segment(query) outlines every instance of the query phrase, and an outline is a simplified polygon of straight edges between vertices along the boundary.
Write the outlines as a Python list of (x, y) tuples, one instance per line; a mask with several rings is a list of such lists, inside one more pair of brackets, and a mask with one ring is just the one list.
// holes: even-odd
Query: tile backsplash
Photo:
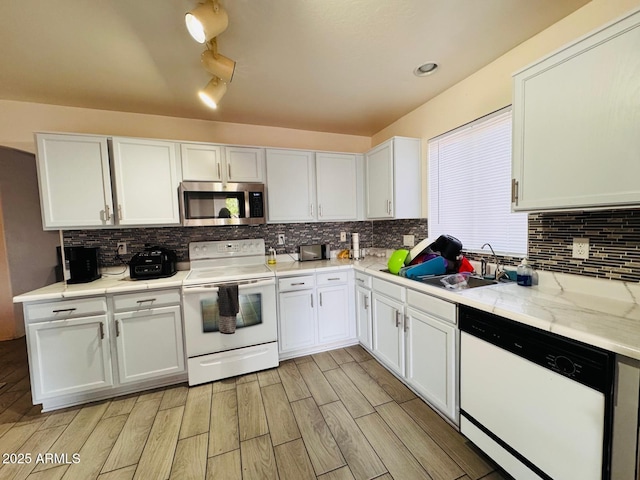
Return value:
[[(179, 261), (188, 261), (188, 244), (193, 241), (220, 240), (248, 238), (264, 238), (267, 247), (275, 247), (279, 253), (294, 253), (300, 244), (329, 243), (332, 249), (350, 248), (350, 233), (359, 232), (361, 249), (373, 247), (394, 249), (402, 247), (402, 235), (414, 234), (416, 243), (427, 236), (427, 219), (270, 224), (251, 226), (179, 227), (64, 231), (65, 245), (100, 246), (102, 266), (119, 265), (115, 252), (117, 242), (127, 242), (128, 255), (122, 255), (125, 262), (147, 245), (159, 245), (176, 250)], [(535, 269), (630, 281), (640, 281), (640, 208), (589, 212), (529, 214), (529, 257)], [(573, 237), (590, 238), (590, 259), (582, 260), (571, 258)], [(517, 265), (519, 258), (506, 257), (501, 260), (509, 265)], [(284, 234), (286, 239), (285, 246), (277, 246), (277, 234)], [(347, 232), (347, 242), (340, 242), (340, 232)]]

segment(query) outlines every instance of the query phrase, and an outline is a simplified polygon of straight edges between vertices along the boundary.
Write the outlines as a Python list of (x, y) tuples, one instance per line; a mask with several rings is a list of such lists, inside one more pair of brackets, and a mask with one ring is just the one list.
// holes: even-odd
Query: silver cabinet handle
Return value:
[(100, 338), (103, 339), (104, 339), (104, 325), (101, 321), (100, 323)]
[(326, 280), (331, 281), (336, 281), (340, 280), (340, 277), (331, 277), (333, 278), (329, 278)]
[(405, 315), (404, 318), (404, 332), (407, 332), (409, 328), (409, 321), (408, 323), (409, 318), (408, 315)]
[(122, 214), (122, 207), (120, 203), (118, 206), (118, 219), (121, 220), (123, 219)]
[(117, 320), (115, 321), (116, 331), (116, 337), (118, 337), (120, 336), (120, 332), (119, 321)]
[(364, 306), (365, 310), (368, 310), (369, 308), (368, 296), (365, 296), (364, 299)]
[(220, 162), (217, 162), (217, 168), (218, 174), (218, 178), (221, 179), (221, 167)]
[(72, 312), (76, 310), (76, 308), (69, 308), (65, 309), (61, 309), (53, 310), (52, 313), (55, 313)]
[(360, 278), (356, 278), (356, 282), (357, 281), (363, 284), (365, 283), (364, 279)]
[(390, 216), (392, 212), (392, 204), (391, 200), (387, 200), (387, 211)]
[(322, 210), (322, 206), (320, 203), (318, 207), (319, 216), (322, 217), (323, 215)]
[(104, 221), (109, 221), (111, 218), (110, 210), (109, 206), (105, 204), (104, 217)]
[(227, 166), (228, 172), (228, 179), (231, 179), (231, 166), (230, 162)]
[(311, 308), (314, 308), (313, 295), (314, 294), (310, 294)]
[(310, 204), (310, 215), (312, 218), (314, 214), (313, 211), (314, 213), (314, 208), (313, 204)]
[(291, 286), (305, 285), (305, 282), (294, 282), (296, 283), (292, 283)]
[(319, 306), (322, 307), (322, 292), (320, 292), (319, 295)]
[(396, 327), (399, 327), (401, 322), (400, 317), (400, 312), (396, 310), (395, 316), (396, 318)]
[(140, 304), (149, 302), (153, 302), (156, 301), (156, 298), (152, 298), (150, 299), (138, 300), (137, 303)]

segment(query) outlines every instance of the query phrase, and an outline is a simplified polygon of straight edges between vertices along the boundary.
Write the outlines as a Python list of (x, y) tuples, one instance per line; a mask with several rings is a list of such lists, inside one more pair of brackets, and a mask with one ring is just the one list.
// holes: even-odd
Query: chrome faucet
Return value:
[(501, 271), (500, 267), (500, 263), (498, 258), (493, 248), (489, 243), (486, 243), (482, 245), (481, 250), (488, 246), (491, 251), (492, 255), (493, 254), (496, 265), (495, 275), (494, 276), (495, 280), (498, 280), (505, 274), (503, 268)]

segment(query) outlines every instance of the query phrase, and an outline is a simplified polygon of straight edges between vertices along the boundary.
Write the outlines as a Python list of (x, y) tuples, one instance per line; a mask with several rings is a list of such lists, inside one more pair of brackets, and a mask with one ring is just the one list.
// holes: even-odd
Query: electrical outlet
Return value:
[(278, 245), (284, 245), (285, 243), (285, 234), (278, 234)]
[(342, 242), (346, 242), (346, 232), (340, 232), (340, 241)]
[(582, 259), (589, 259), (589, 238), (573, 238), (573, 258)]
[(414, 247), (415, 245), (415, 236), (413, 235), (403, 235), (403, 246)]
[(118, 242), (117, 245), (117, 253), (121, 255), (127, 254), (127, 243), (125, 242)]

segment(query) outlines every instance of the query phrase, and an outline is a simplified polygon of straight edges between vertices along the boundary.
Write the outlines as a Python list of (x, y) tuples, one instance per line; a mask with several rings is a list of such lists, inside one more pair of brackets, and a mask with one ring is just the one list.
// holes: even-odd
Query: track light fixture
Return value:
[(220, 78), (214, 77), (206, 86), (203, 90), (201, 90), (198, 94), (201, 100), (208, 106), (213, 109), (216, 109), (219, 102), (226, 92), (227, 88), (226, 84)]
[(235, 69), (236, 62), (218, 53), (217, 48), (217, 40), (214, 38), (210, 43), (209, 41), (210, 48), (204, 51), (201, 56), (201, 61), (205, 69), (214, 76), (218, 77), (226, 83), (231, 83)]
[(209, 41), (226, 30), (228, 23), (227, 11), (215, 0), (207, 0), (192, 10), (185, 15), (185, 22), (190, 35), (198, 42), (203, 44)]

